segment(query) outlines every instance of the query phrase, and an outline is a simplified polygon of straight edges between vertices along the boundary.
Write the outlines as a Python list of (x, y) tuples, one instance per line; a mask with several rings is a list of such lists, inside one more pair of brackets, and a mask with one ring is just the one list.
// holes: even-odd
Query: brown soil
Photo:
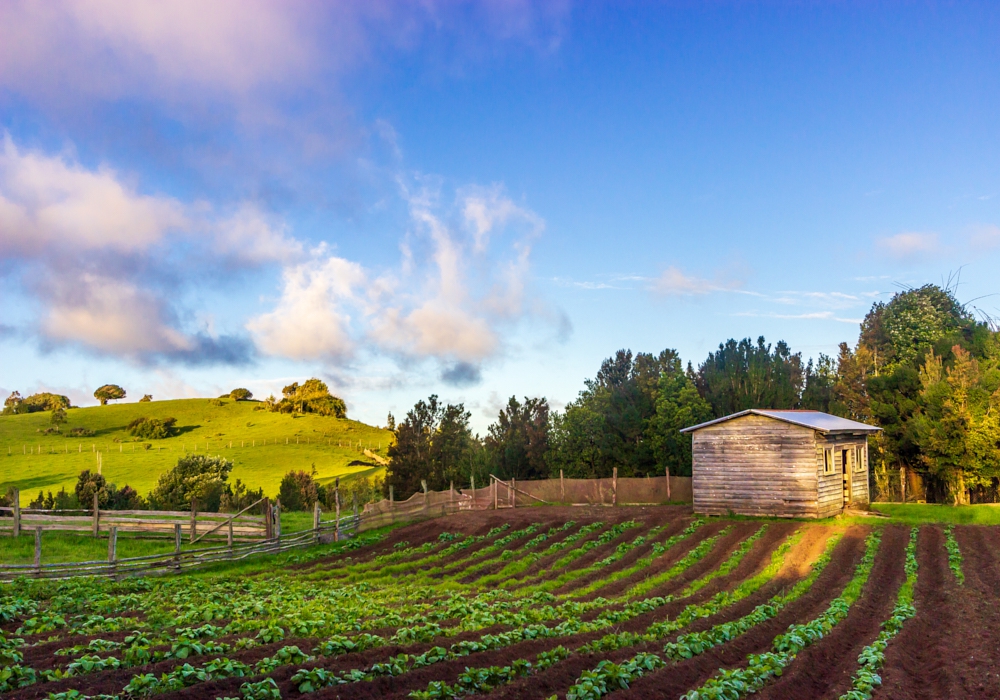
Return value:
[(919, 570), (914, 602), (917, 612), (887, 649), (881, 696), (900, 700), (950, 698), (1000, 698), (1000, 639), (997, 632), (1000, 627), (1000, 612), (996, 603), (1000, 592), (1000, 557), (997, 550), (1000, 544), (996, 528), (976, 526), (955, 528), (955, 534), (963, 555), (964, 586), (959, 586), (948, 566), (944, 535), (940, 528), (924, 527), (921, 535), (927, 544), (918, 551)]
[(905, 551), (911, 528), (900, 526), (886, 526), (872, 570), (859, 599), (852, 605), (847, 618), (834, 627), (826, 637), (803, 650), (778, 680), (763, 689), (757, 697), (769, 700), (794, 700), (804, 697), (816, 698), (829, 697), (836, 698), (851, 688), (851, 680), (858, 667), (857, 658), (863, 648), (875, 640), (881, 630), (881, 623), (891, 616), (899, 588), (905, 580)]

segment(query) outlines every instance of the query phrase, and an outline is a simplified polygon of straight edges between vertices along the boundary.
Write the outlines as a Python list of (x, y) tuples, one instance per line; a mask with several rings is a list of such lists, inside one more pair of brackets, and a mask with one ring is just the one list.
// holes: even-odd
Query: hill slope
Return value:
[[(336, 477), (370, 475), (382, 470), (375, 461), (362, 454), (359, 444), (384, 457), (392, 434), (388, 431), (350, 420), (306, 414), (297, 416), (254, 410), (260, 403), (225, 400), (222, 406), (212, 406), (209, 399), (185, 399), (70, 409), (61, 435), (44, 435), (38, 431), (50, 427), (50, 412), (0, 417), (0, 494), (13, 485), (20, 489), (22, 504), (35, 497), (40, 489), (56, 491), (64, 485), (71, 492), (82, 469), (96, 469), (98, 450), (102, 455), (102, 474), (120, 487), (128, 484), (144, 495), (152, 489), (161, 473), (173, 466), (184, 452), (219, 454), (235, 463), (230, 482), (238, 478), (253, 488), (262, 487), (267, 495), (276, 496), (281, 477), (291, 469), (310, 470), (314, 464), (323, 484)], [(127, 433), (127, 424), (139, 416), (177, 419), (178, 435), (160, 440), (136, 440)], [(93, 437), (67, 437), (71, 429), (81, 427), (95, 431)]]

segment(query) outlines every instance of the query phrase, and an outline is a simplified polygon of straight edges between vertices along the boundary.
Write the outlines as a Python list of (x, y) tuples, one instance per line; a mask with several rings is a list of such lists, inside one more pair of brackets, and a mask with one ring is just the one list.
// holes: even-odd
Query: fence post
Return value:
[(197, 526), (197, 504), (196, 499), (192, 499), (191, 504), (190, 533), (190, 542), (192, 543), (196, 540)]
[(270, 500), (265, 497), (263, 507), (263, 512), (265, 531), (265, 540), (270, 540), (273, 534), (271, 524), (271, 507)]
[(340, 542), (340, 509), (339, 486), (339, 477), (335, 477), (335, 507), (336, 511), (335, 516), (335, 541)]
[(453, 511), (455, 508), (455, 494), (454, 483), (452, 480), (450, 483), (450, 504)]
[(389, 498), (390, 518), (390, 522), (394, 524), (394, 489), (393, 485), (389, 485)]
[(21, 526), (21, 518), (19, 500), (19, 489), (15, 488), (13, 491), (13, 537), (19, 537)]
[(425, 513), (428, 508), (428, 491), (427, 484), (426, 480), (422, 479), (421, 484), (423, 491), (423, 509)]
[(180, 571), (180, 557), (182, 538), (182, 527), (181, 523), (175, 523), (174, 528), (175, 547), (174, 551), (175, 567), (176, 571)]
[(234, 543), (234, 533), (233, 518), (228, 519), (227, 543), (229, 550), (230, 557), (232, 556)]
[(95, 492), (93, 498), (93, 511), (92, 532), (94, 538), (98, 537), (99, 531), (99, 501), (97, 492)]
[(900, 470), (901, 499), (901, 503), (906, 504), (906, 481), (905, 474), (906, 472), (905, 467), (901, 467)]
[(38, 576), (41, 574), (41, 552), (42, 530), (42, 526), (35, 526), (35, 540), (34, 563)]
[(612, 488), (612, 505), (617, 507), (617, 479), (618, 471), (617, 467), (613, 467)]
[(492, 481), (492, 485), (494, 506), (494, 510), (498, 509), (497, 483), (495, 475)]
[(111, 566), (112, 571), (112, 575), (114, 575), (117, 558), (117, 538), (118, 530), (116, 526), (112, 526), (109, 530), (108, 555), (108, 561)]
[(511, 507), (516, 509), (516, 478), (512, 476), (510, 489)]
[(471, 485), (472, 509), (474, 510), (476, 507), (476, 494), (475, 481), (474, 474), (470, 476)]
[(665, 469), (666, 476), (667, 496), (667, 500), (670, 501), (671, 499), (671, 489), (670, 476), (669, 465), (667, 465)]
[(274, 523), (273, 527), (274, 529), (275, 538), (280, 546), (280, 541), (282, 533), (281, 522), (281, 507), (280, 498), (276, 498), (274, 507), (272, 511)]
[(319, 532), (320, 522), (320, 506), (318, 498), (314, 503), (313, 516), (313, 529), (315, 533), (315, 537), (314, 539), (318, 542), (320, 534)]
[(562, 503), (565, 503), (565, 495), (564, 476), (563, 469), (560, 469), (560, 492), (561, 494), (560, 499)]

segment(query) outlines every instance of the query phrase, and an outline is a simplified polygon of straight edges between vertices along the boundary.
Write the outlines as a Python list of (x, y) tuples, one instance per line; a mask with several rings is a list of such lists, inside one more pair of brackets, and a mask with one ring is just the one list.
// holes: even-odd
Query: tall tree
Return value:
[(421, 489), (421, 480), (427, 480), (429, 490), (440, 490), (448, 488), (451, 482), (463, 483), (468, 472), (469, 458), (474, 449), (475, 440), (469, 427), (470, 413), (466, 411), (463, 404), (444, 404), (433, 394), (427, 401), (419, 400), (396, 427), (394, 443), (388, 449), (389, 464), (384, 487), (392, 486), (396, 497), (404, 499)]
[(122, 399), (126, 397), (126, 391), (120, 386), (112, 384), (107, 384), (98, 388), (94, 393), (94, 397), (99, 401), (102, 406), (107, 405), (108, 401)]
[(698, 370), (696, 381), (700, 394), (709, 402), (716, 418), (750, 408), (794, 408), (798, 406), (804, 378), (800, 353), (792, 353), (785, 341), (779, 341), (772, 350), (762, 335), (755, 344), (748, 338), (738, 341), (731, 339), (724, 343), (702, 363)]
[(549, 405), (545, 398), (526, 398), (522, 404), (513, 395), (505, 408), (500, 411), (496, 422), (489, 427), (484, 443), (495, 474), (500, 478), (537, 479), (547, 475), (548, 469), (545, 459), (548, 448), (549, 418)]
[(692, 464), (692, 438), (690, 434), (681, 434), (680, 429), (710, 420), (713, 416), (711, 406), (700, 396), (691, 376), (680, 369), (679, 360), (674, 371), (665, 371), (659, 376), (656, 413), (650, 421), (648, 432), (660, 474), (669, 473), (676, 476), (690, 476)]

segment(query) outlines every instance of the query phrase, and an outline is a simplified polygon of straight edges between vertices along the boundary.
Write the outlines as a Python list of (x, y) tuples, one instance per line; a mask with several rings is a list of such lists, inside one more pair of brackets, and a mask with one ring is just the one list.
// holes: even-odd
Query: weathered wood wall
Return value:
[(738, 514), (789, 517), (818, 517), (816, 445), (816, 431), (762, 416), (748, 415), (698, 430), (693, 435), (693, 504), (696, 513), (724, 514), (730, 511)]
[[(850, 454), (849, 474), (851, 481), (851, 503), (857, 505), (863, 505), (869, 502), (867, 451), (867, 438), (863, 436), (840, 435), (824, 436), (817, 433), (817, 466), (819, 477), (819, 507), (820, 517), (828, 517), (840, 513), (843, 509), (843, 450), (848, 450)], [(834, 474), (823, 475), (823, 448), (832, 448), (834, 452)], [(854, 460), (854, 449), (861, 446), (861, 470), (857, 469)]]

